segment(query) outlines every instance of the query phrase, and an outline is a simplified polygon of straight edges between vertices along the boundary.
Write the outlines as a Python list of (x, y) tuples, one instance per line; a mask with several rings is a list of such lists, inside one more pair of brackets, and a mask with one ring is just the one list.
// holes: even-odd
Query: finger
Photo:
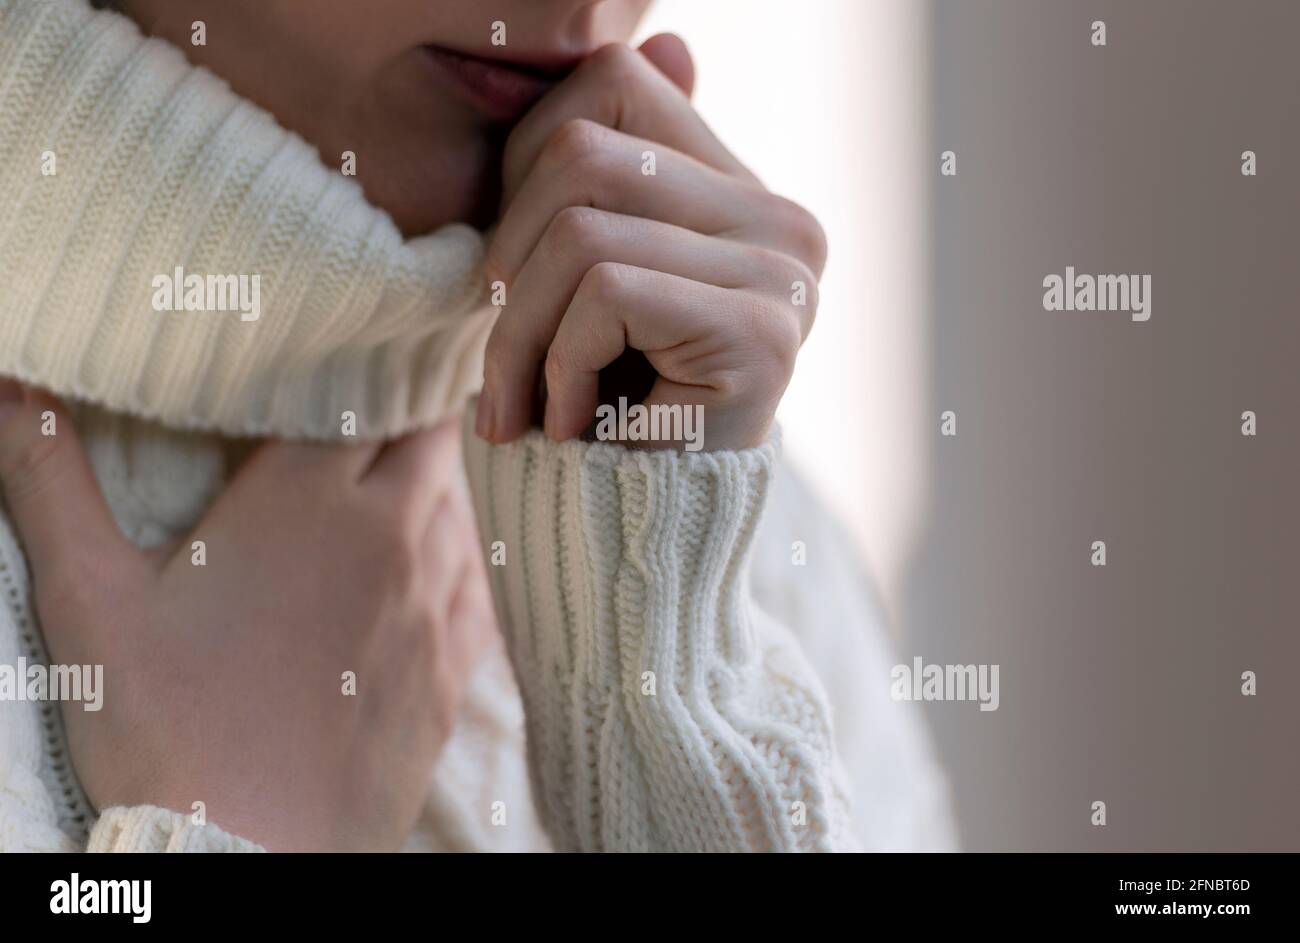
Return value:
[(383, 449), (362, 481), (362, 487), (417, 521), (424, 520), (449, 490), (458, 487), (459, 435), (459, 417), (445, 420), (435, 426), (412, 433), (390, 444)]
[(450, 666), (465, 677), (496, 636), (496, 624), (484, 562), (480, 552), (480, 539), (471, 502), (467, 493), (462, 499), (443, 502), (448, 514), (431, 523), (426, 539), (436, 552), (430, 557), (443, 562), (449, 555), (449, 549), (454, 548), (459, 565), (449, 609), (449, 626)]
[(278, 477), (298, 477), (316, 487), (335, 485), (344, 486), (357, 483), (365, 476), (384, 446), (383, 441), (345, 439), (337, 442), (295, 441), (271, 440), (259, 448), (248, 462), (254, 467), (251, 473), (260, 474), (265, 470)]
[(22, 540), (37, 580), (74, 560), (119, 561), (140, 556), (117, 527), (85, 455), (72, 421), (55, 398), (9, 379), (0, 379), (0, 478), (9, 512)]
[[(636, 136), (656, 141), (727, 174), (755, 183), (756, 179), (721, 143), (690, 104), (684, 92), (643, 54), (615, 43), (594, 52), (570, 76), (528, 113), (513, 131), (507, 144), (503, 167), (504, 204), (508, 206), (551, 136), (567, 122), (582, 118)], [(665, 52), (662, 40), (651, 46), (657, 56)]]
[(425, 575), (422, 588), (433, 602), (441, 624), (446, 625), (450, 617), (457, 590), (472, 574), (482, 578), (478, 536), (473, 521), (468, 494), (453, 493), (440, 496), (428, 514), (421, 545), (425, 567)]
[[(381, 447), (379, 443), (331, 444), (269, 440), (254, 448), (204, 515), (193, 533), (210, 535), (228, 529), (232, 522), (280, 519), (291, 509), (301, 513), (320, 514), (339, 501), (340, 496), (354, 494), (359, 480)], [(187, 558), (190, 540), (183, 540), (172, 545), (172, 556), (157, 550), (151, 557), (165, 568)]]
[[(583, 120), (565, 125), (552, 139), (503, 217), (487, 251), (492, 275), (511, 285), (555, 215), (569, 206), (586, 206), (667, 223), (707, 235), (721, 235), (801, 256), (803, 246), (794, 205), (673, 149)], [(647, 173), (647, 153), (653, 154), (654, 174)]]
[(693, 59), (684, 41), (677, 35), (670, 33), (663, 33), (650, 37), (638, 48), (642, 55), (681, 90), (689, 99), (694, 91), (696, 72)]
[(629, 348), (642, 351), (666, 383), (695, 388), (693, 402), (698, 404), (715, 393), (714, 378), (724, 375), (729, 363), (743, 362), (740, 336), (747, 328), (742, 312), (737, 309), (738, 293), (651, 270), (603, 262), (586, 275), (563, 319), (547, 355), (545, 369), (548, 395), (545, 418), (545, 433), (556, 442), (578, 435), (592, 424), (599, 399), (599, 373)]
[[(602, 262), (613, 262), (675, 275), (689, 280), (727, 288), (746, 287), (779, 296), (788, 294), (792, 280), (805, 280), (815, 288), (815, 280), (800, 262), (769, 250), (710, 237), (665, 223), (583, 207), (568, 207), (555, 217), (518, 277), (510, 305), (503, 308), (487, 345), (483, 407), (492, 414), (484, 420), (485, 439), (507, 443), (527, 431), (532, 421), (538, 374), (561, 320), (588, 270)], [(808, 305), (791, 307), (799, 314), (805, 337), (817, 304), (814, 297)]]
[(451, 604), (447, 639), (448, 649), (448, 669), (467, 681), (481, 658), (498, 639), (491, 598), (485, 573), (480, 565), (465, 567)]

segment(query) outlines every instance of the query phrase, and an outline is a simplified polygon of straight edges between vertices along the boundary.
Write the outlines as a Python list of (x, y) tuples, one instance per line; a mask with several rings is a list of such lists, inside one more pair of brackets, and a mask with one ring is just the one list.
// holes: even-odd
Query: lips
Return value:
[(466, 100), (493, 121), (516, 122), (569, 71), (568, 67), (546, 68), (484, 57), (435, 46), (425, 46), (425, 50), (430, 60), (451, 82)]

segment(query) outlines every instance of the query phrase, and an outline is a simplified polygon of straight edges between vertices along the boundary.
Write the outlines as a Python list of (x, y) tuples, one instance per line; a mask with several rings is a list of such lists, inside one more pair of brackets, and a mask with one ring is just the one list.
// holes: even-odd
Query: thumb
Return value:
[(674, 83), (689, 98), (693, 93), (696, 75), (693, 59), (684, 41), (677, 35), (670, 33), (661, 33), (647, 39), (640, 47), (640, 51), (654, 66)]
[(54, 397), (0, 377), (0, 483), (8, 509), (36, 575), (52, 573), (74, 553), (83, 560), (82, 552), (89, 550), (98, 559), (120, 560), (120, 554), (136, 552), (117, 528), (82, 449), (71, 421)]

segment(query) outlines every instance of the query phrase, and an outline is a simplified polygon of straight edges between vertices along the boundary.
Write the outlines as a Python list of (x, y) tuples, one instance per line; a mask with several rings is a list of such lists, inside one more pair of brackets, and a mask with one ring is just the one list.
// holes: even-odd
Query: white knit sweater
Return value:
[[(778, 462), (775, 445), (733, 454), (644, 453), (604, 444), (551, 444), (539, 435), (494, 448), (466, 434), (466, 465), (486, 554), (506, 564), (488, 568), (507, 651), (490, 654), (472, 680), (464, 711), (435, 771), (409, 850), (764, 850), (952, 847), (946, 795), (916, 717), (887, 697), (890, 649), (851, 549)], [(82, 0), (0, 0), (0, 198), (15, 211), (0, 218), (0, 370), (80, 401), (75, 415), (114, 515), (128, 536), (144, 546), (184, 534), (199, 518), (228, 473), (229, 435), (339, 437), (341, 411), (354, 411), (363, 436), (388, 436), (458, 410), (480, 371), (479, 352), (491, 315), (479, 303), (479, 236), (459, 225), (407, 243), (350, 181), (324, 167), (311, 149), (160, 41), (144, 41), (121, 16), (91, 13)], [(257, 850), (254, 844), (173, 811), (145, 807), (92, 810), (77, 785), (53, 705), (0, 700), (0, 850)], [(180, 265), (191, 271), (262, 274), (262, 318), (158, 313), (149, 304), (150, 278)], [(45, 658), (21, 549), (0, 514), (0, 664)], [(46, 151), (57, 154), (57, 175), (39, 174)], [(807, 566), (791, 561), (795, 539), (807, 546)]]

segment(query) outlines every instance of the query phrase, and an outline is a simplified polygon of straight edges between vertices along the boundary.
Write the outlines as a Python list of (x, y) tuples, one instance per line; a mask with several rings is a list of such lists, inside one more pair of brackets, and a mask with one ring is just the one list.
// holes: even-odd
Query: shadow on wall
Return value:
[[(1000, 664), (1000, 708), (982, 713), (973, 702), (924, 705), (952, 778), (966, 849), (980, 850), (1293, 850), (1300, 846), (1300, 756), (1294, 733), (1300, 714), (1300, 606), (1297, 602), (1300, 457), (1300, 325), (1295, 284), (1300, 208), (1300, 64), (1292, 47), (1300, 29), (1300, 4), (1279, 0), (1228, 4), (1184, 1), (1061, 3), (933, 2), (933, 336), (930, 518), (906, 587), (904, 661)], [(1126, 311), (1044, 311), (1044, 277), (1077, 273), (1150, 275), (1150, 320), (1136, 320)], [(956, 436), (940, 436), (938, 416), (955, 413)], [(937, 173), (944, 150), (954, 151), (956, 175)], [(1257, 672), (1257, 695), (1243, 696), (1243, 672)], [(1256, 176), (1241, 173), (1246, 150), (1256, 152)], [(1256, 435), (1242, 435), (1245, 411), (1256, 413)], [(1093, 825), (1095, 802), (1105, 802), (1106, 825)], [(1105, 21), (1105, 45), (1095, 45), (1093, 21)], [(1105, 566), (1094, 565), (1096, 540), (1105, 543)]]

